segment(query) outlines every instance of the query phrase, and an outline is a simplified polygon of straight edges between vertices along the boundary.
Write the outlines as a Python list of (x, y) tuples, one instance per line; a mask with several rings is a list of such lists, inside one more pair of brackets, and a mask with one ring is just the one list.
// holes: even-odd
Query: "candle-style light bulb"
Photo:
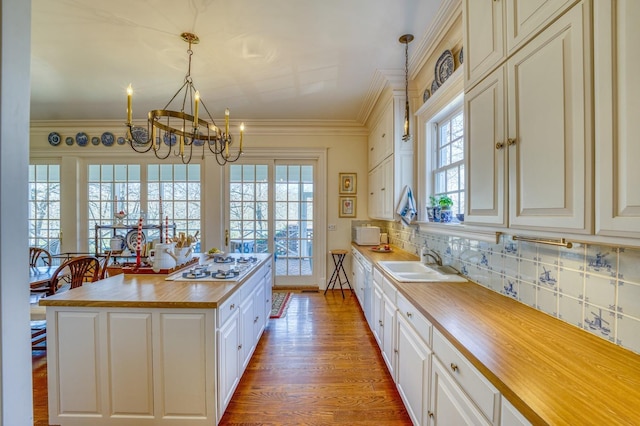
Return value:
[[(185, 156), (184, 155), (184, 138), (183, 134), (180, 135), (179, 146), (179, 152), (181, 157)], [(181, 131), (184, 132), (184, 128), (181, 128)]]
[(225, 113), (225, 136), (228, 137), (229, 133), (229, 115), (230, 113), (229, 108), (226, 108)]
[(239, 149), (242, 154), (243, 140), (243, 135), (245, 127), (243, 121), (240, 126), (240, 136)]
[(199, 91), (196, 91), (195, 94), (194, 116), (194, 128), (198, 128), (198, 121), (200, 97)]
[(127, 94), (127, 124), (131, 124), (132, 120), (132, 95), (133, 91), (130, 83), (126, 90)]

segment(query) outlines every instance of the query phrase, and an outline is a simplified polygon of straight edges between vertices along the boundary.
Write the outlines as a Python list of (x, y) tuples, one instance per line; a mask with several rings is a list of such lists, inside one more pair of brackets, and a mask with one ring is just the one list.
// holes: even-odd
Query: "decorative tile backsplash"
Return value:
[(403, 227), (400, 223), (370, 222), (365, 223), (380, 226), (383, 232), (387, 232), (391, 243), (417, 255), (424, 244), (441, 254), (444, 263), (453, 266), (474, 282), (564, 321), (635, 352), (640, 354), (640, 249), (585, 244), (575, 246), (571, 249), (521, 241), (514, 241), (504, 234), (498, 244), (458, 237), (431, 234), (419, 231), (413, 227)]

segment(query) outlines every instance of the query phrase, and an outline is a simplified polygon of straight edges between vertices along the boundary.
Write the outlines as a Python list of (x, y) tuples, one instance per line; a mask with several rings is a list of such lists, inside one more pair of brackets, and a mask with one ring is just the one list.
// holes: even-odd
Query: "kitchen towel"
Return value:
[(414, 220), (417, 215), (417, 210), (415, 206), (415, 200), (411, 188), (407, 185), (404, 189), (398, 205), (396, 211), (404, 225), (409, 225)]

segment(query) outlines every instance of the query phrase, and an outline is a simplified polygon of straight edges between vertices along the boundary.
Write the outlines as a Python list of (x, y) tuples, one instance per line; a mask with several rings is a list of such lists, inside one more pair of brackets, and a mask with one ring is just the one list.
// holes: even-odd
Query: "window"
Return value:
[[(137, 164), (90, 164), (88, 168), (88, 207), (89, 251), (93, 252), (97, 249), (93, 231), (98, 224), (112, 224), (115, 220), (114, 214), (121, 211), (128, 215), (124, 220), (124, 225), (135, 226), (142, 215), (147, 224), (176, 223), (176, 233), (183, 232), (187, 235), (194, 235), (201, 230), (200, 164), (150, 164), (145, 168)], [(108, 250), (113, 231), (105, 228), (98, 235), (98, 252)], [(146, 240), (151, 241), (159, 237), (158, 230), (145, 230)], [(162, 216), (160, 212), (160, 200), (162, 200)], [(200, 250), (196, 245), (195, 250)]]
[(61, 251), (59, 245), (60, 231), (60, 166), (56, 164), (29, 165), (29, 245), (46, 249), (52, 254), (57, 254)]
[(433, 186), (432, 194), (437, 197), (445, 195), (450, 197), (453, 201), (453, 214), (459, 214), (465, 211), (464, 141), (463, 111), (459, 108), (450, 114), (435, 123), (436, 128), (433, 155), (434, 153)]

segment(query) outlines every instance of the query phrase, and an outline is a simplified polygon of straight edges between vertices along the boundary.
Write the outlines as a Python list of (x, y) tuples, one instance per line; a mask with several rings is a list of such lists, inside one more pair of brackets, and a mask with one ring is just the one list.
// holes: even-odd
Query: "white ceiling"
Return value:
[(229, 106), (233, 118), (240, 120), (357, 120), (377, 70), (404, 70), (404, 45), (397, 40), (402, 34), (411, 33), (417, 38), (409, 47), (409, 54), (426, 32), (443, 0), (32, 0), (31, 120), (126, 119), (126, 87), (130, 82), (134, 89), (134, 119), (145, 119), (147, 110), (162, 108), (183, 82), (187, 69), (187, 44), (178, 37), (181, 32), (190, 31), (199, 35), (200, 43), (193, 46), (192, 79), (209, 110), (218, 119)]

